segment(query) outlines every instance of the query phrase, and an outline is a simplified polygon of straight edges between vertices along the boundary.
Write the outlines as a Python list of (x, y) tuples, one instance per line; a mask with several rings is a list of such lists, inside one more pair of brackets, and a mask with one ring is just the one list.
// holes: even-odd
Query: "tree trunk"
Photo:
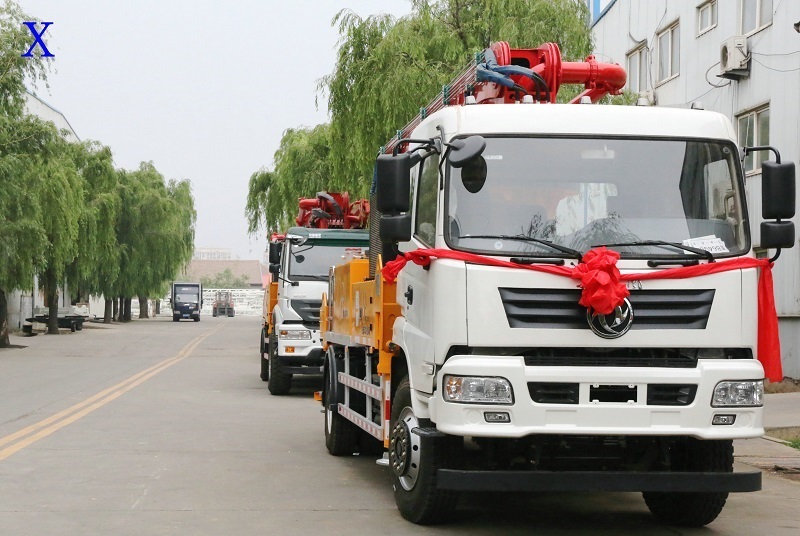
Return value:
[(4, 290), (0, 289), (0, 348), (6, 348), (10, 346), (8, 323), (7, 300)]
[(108, 324), (112, 323), (113, 315), (113, 300), (105, 297), (104, 303), (105, 307), (104, 308), (104, 314), (103, 323)]
[(142, 295), (138, 296), (139, 302), (139, 319), (145, 319), (149, 318), (148, 303), (148, 298)]
[(114, 296), (111, 301), (112, 301), (112, 320), (115, 321), (119, 321), (119, 311), (118, 300), (116, 296)]
[(161, 305), (161, 301), (160, 299), (156, 299), (155, 302), (155, 316), (157, 316), (162, 312), (160, 311)]
[(58, 291), (54, 288), (48, 288), (46, 292), (48, 297), (48, 311), (49, 315), (48, 320), (48, 334), (59, 334), (58, 325)]
[(128, 322), (132, 321), (132, 313), (131, 309), (132, 303), (132, 298), (124, 298), (123, 303), (123, 321)]
[(58, 290), (55, 276), (48, 270), (44, 273), (45, 281), (45, 293), (48, 305), (48, 334), (58, 334)]

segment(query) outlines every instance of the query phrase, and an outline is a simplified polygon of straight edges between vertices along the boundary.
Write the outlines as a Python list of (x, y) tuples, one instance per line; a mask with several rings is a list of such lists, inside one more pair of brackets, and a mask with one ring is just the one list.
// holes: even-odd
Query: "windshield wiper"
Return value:
[(710, 262), (715, 262), (715, 257), (710, 251), (685, 245), (681, 243), (657, 240), (645, 240), (641, 241), (635, 241), (623, 243), (617, 243), (593, 245), (592, 247), (617, 247), (640, 246), (668, 246), (695, 254), (704, 258)]
[(294, 275), (294, 277), (299, 278), (307, 278), (313, 280), (327, 281), (329, 276), (325, 275), (305, 274), (302, 275)]
[(580, 264), (582, 261), (582, 253), (574, 249), (559, 245), (547, 240), (530, 237), (523, 235), (468, 235), (466, 236), (460, 236), (459, 239), (467, 238), (490, 239), (496, 239), (513, 240), (538, 244), (543, 245), (559, 252), (567, 254), (576, 258)]

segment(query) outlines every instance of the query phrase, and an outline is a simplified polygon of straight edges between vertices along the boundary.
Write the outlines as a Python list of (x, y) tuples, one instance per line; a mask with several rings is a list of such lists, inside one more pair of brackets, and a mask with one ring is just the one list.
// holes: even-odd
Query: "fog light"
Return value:
[(513, 392), (509, 381), (505, 378), (487, 377), (477, 377), (445, 375), (443, 383), (443, 396), (446, 401), (464, 403), (491, 404), (513, 404)]
[(717, 384), (714, 391), (711, 403), (712, 407), (758, 407), (763, 406), (763, 399), (764, 389), (763, 380), (744, 381), (724, 381)]
[(715, 425), (733, 425), (736, 419), (736, 415), (716, 415), (713, 417), (712, 424)]
[(293, 353), (295, 352), (295, 348), (292, 346), (287, 346), (284, 348), (284, 352), (287, 353)]
[(485, 421), (491, 423), (510, 423), (510, 417), (509, 413), (503, 412), (485, 412), (484, 415)]

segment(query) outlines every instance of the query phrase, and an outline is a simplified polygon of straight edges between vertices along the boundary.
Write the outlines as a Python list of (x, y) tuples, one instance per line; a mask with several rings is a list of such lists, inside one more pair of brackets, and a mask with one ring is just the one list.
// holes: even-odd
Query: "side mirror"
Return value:
[(448, 151), (447, 158), (451, 166), (455, 168), (461, 168), (471, 160), (481, 155), (486, 147), (486, 140), (481, 136), (476, 135), (465, 138), (453, 140), (449, 145), (450, 150)]
[(274, 263), (270, 263), (269, 266), (269, 273), (277, 276), (279, 274), (280, 268), (279, 264)]
[(409, 241), (411, 238), (411, 215), (407, 213), (399, 215), (392, 215), (382, 214), (379, 225), (379, 235), (382, 242), (387, 243), (393, 243)]
[(282, 246), (282, 242), (269, 242), (268, 258), (270, 265), (275, 264), (280, 264), (280, 259)]
[(773, 161), (763, 161), (762, 166), (762, 219), (770, 220), (774, 219), (778, 220), (789, 219), (795, 216), (796, 191), (795, 180), (795, 166), (794, 162), (782, 163), (777, 163)]
[(769, 221), (760, 223), (760, 232), (761, 234), (760, 247), (769, 249), (792, 248), (795, 242), (795, 230), (794, 223), (790, 221)]
[(376, 199), (377, 209), (381, 214), (407, 212), (410, 207), (410, 172), (412, 165), (412, 157), (408, 152), (395, 155), (382, 154), (377, 157), (376, 164)]

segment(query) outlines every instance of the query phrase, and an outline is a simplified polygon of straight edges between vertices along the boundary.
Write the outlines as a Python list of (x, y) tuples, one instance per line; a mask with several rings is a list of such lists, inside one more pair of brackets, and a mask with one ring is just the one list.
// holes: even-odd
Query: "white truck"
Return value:
[(261, 334), (261, 379), (267, 382), (270, 393), (274, 395), (288, 395), (294, 374), (321, 375), (323, 357), (319, 323), (321, 298), (327, 286), (329, 268), (346, 260), (347, 256), (362, 256), (369, 244), (369, 234), (363, 229), (369, 209), (366, 201), (350, 202), (347, 193), (320, 192), (316, 198), (301, 199), (297, 223), (304, 225), (289, 228), (284, 235), (273, 235), (269, 243), (269, 270), (273, 278), (264, 299), (263, 324)]
[[(321, 316), (326, 352), (323, 393), (325, 440), (331, 455), (347, 455), (359, 450), (358, 433), (367, 433), (388, 451), (378, 463), (388, 466), (398, 508), (405, 519), (422, 524), (440, 522), (452, 514), (459, 491), (641, 491), (651, 513), (666, 523), (690, 526), (707, 525), (719, 515), (729, 493), (760, 490), (761, 472), (733, 472), (733, 439), (761, 437), (765, 366), (773, 379), (780, 375), (780, 355), (775, 355), (776, 328), (769, 275), (772, 260), (794, 243), (794, 164), (762, 162), (762, 214), (759, 250), (753, 248), (741, 159), (770, 148), (741, 148), (730, 122), (722, 114), (692, 109), (590, 105), (592, 101), (623, 86), (620, 66), (586, 62), (561, 62), (556, 45), (514, 51), (503, 43), (494, 45), (406, 127), (378, 158), (371, 227), (378, 225), (382, 247), (372, 242), (370, 260), (358, 259), (333, 269)], [(586, 84), (574, 104), (554, 104), (559, 81)], [(772, 259), (758, 257), (778, 248)]]

